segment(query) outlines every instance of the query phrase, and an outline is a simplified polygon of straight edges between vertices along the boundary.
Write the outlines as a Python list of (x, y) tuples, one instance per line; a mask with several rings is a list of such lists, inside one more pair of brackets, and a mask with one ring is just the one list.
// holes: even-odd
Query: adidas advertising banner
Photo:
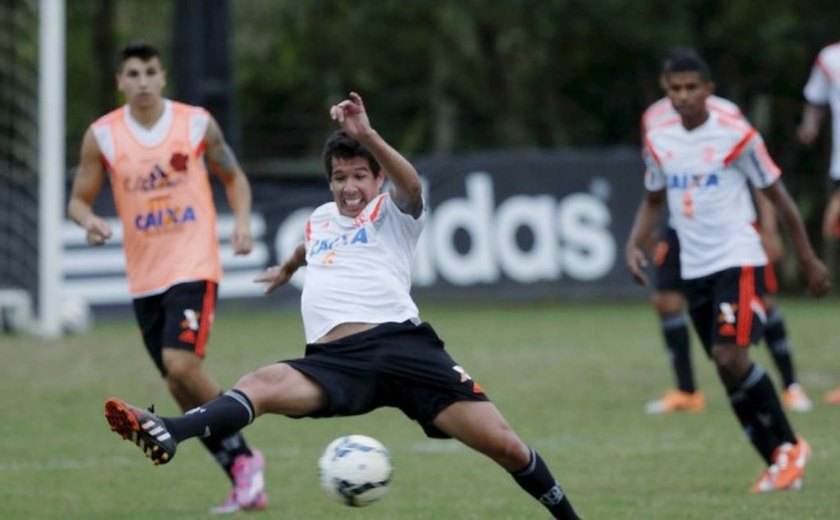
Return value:
[[(635, 284), (624, 266), (623, 250), (642, 191), (643, 165), (637, 149), (607, 149), (601, 150), (523, 151), (485, 152), (459, 156), (414, 160), (425, 185), (428, 218), (415, 259), (413, 295), (420, 301), (445, 301), (479, 299), (486, 301), (521, 301), (638, 296), (646, 292)], [(219, 214), (218, 225), (225, 276), (219, 288), (219, 298), (260, 297), (267, 303), (297, 300), (305, 269), (294, 277), (291, 283), (269, 298), (262, 297), (262, 286), (251, 282), (257, 274), (286, 257), (301, 238), (306, 220), (313, 208), (331, 199), (324, 175), (297, 177), (251, 178), (254, 199), (252, 219), (255, 247), (249, 256), (234, 256), (228, 242), (233, 223), (222, 190), (215, 186)], [(103, 189), (95, 208), (100, 215), (109, 216), (114, 235), (106, 247), (86, 247), (82, 230), (68, 220), (63, 228), (65, 295), (83, 298), (96, 307), (130, 303), (121, 246), (121, 225), (116, 219), (109, 189)]]

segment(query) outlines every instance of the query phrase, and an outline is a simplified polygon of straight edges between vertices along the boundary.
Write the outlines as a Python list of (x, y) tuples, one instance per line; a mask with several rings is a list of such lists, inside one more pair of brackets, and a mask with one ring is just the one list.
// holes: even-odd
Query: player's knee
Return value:
[(288, 365), (282, 364), (276, 364), (260, 368), (241, 377), (236, 383), (235, 388), (244, 392), (254, 399), (258, 399), (261, 395), (274, 393), (284, 385), (291, 375), (292, 369)]
[(728, 386), (737, 385), (743, 378), (749, 369), (751, 363), (745, 349), (734, 345), (727, 345), (725, 346), (717, 345), (712, 348), (712, 356), (717, 370), (721, 377)]
[(652, 302), (659, 315), (666, 315), (680, 313), (683, 311), (683, 299), (680, 293), (672, 291), (655, 292), (651, 297)]
[(530, 450), (512, 431), (508, 430), (493, 442), (487, 455), (499, 464), (509, 471), (516, 471), (528, 465), (530, 461)]

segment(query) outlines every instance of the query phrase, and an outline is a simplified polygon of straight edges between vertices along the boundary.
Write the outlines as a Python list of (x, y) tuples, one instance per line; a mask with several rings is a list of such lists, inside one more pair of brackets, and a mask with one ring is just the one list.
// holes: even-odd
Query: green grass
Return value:
[[(763, 465), (741, 434), (722, 390), (695, 339), (693, 352), (699, 383), (709, 398), (709, 410), (703, 414), (653, 417), (642, 414), (643, 403), (669, 387), (671, 380), (652, 309), (646, 304), (577, 304), (499, 307), (425, 307), (423, 318), (433, 323), (452, 354), (488, 392), (520, 435), (543, 455), (580, 512), (588, 519), (835, 519), (838, 504), (836, 471), (840, 464), (840, 408), (820, 404), (812, 413), (792, 416), (795, 427), (811, 441), (815, 450), (802, 491), (758, 496), (746, 493)], [(226, 495), (229, 484), (197, 441), (181, 444), (175, 462), (155, 469), (135, 447), (110, 433), (101, 412), (104, 399), (112, 394), (138, 404), (154, 402), (164, 415), (176, 409), (147, 358), (133, 321), (100, 322), (90, 333), (53, 343), (0, 335), (0, 519), (209, 519), (206, 510)], [(450, 441), (430, 440), (398, 411), (380, 410), (363, 417), (320, 420), (296, 420), (266, 416), (246, 430), (247, 439), (266, 453), (270, 508), (266, 514), (248, 517), (291, 520), (347, 519), (516, 520), (549, 516), (490, 461)], [(296, 310), (257, 311), (222, 302), (205, 365), (226, 388), (249, 370), (302, 352), (303, 335)], [(328, 499), (317, 485), (316, 460), (330, 439), (346, 433), (364, 433), (381, 439), (391, 451), (396, 473), (389, 495), (369, 508), (350, 509)], [(835, 321), (840, 314), (840, 301), (782, 300), (802, 383), (815, 399), (840, 382)], [(776, 374), (763, 346), (753, 349), (754, 357)]]

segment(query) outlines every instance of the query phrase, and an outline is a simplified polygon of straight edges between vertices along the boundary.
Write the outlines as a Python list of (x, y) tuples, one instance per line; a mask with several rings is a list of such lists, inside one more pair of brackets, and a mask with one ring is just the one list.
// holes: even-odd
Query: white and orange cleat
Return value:
[(824, 402), (828, 404), (840, 405), (840, 387), (826, 393), (824, 397)]
[(751, 489), (752, 493), (760, 493), (787, 490), (796, 490), (801, 489), (804, 470), (811, 453), (811, 445), (803, 438), (797, 435), (797, 444), (786, 443), (775, 450), (773, 457), (773, 463), (764, 471)]
[(813, 403), (799, 384), (793, 383), (785, 389), (782, 395), (782, 402), (787, 410), (797, 412), (810, 412), (813, 408)]
[(679, 412), (683, 411), (688, 412), (703, 412), (706, 408), (706, 401), (702, 391), (686, 392), (679, 390), (671, 390), (665, 394), (662, 398), (649, 402), (645, 406), (645, 412), (649, 414), (658, 414)]

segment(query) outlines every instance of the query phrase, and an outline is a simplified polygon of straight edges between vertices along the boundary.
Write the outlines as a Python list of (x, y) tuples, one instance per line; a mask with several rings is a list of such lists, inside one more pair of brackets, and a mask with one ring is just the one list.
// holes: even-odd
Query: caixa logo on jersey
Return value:
[(668, 189), (680, 190), (695, 189), (700, 188), (702, 189), (719, 186), (720, 180), (717, 172), (712, 172), (707, 174), (674, 174), (668, 176)]
[(171, 206), (169, 197), (158, 197), (149, 201), (149, 211), (136, 215), (134, 219), (135, 228), (141, 231), (146, 232), (167, 231), (176, 229), (180, 226), (197, 220), (195, 212), (192, 206)]

